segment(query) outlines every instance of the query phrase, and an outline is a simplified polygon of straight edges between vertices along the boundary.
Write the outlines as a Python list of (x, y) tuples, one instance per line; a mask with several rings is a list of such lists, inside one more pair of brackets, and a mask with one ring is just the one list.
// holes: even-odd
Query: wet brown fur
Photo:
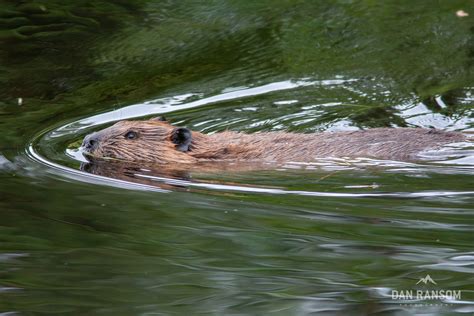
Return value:
[[(171, 140), (172, 131), (177, 127), (165, 122), (154, 119), (145, 121), (122, 121), (95, 134), (98, 140), (98, 147), (89, 153), (96, 157), (105, 157), (128, 161), (165, 164), (191, 164), (212, 161), (237, 162), (311, 162), (318, 158), (331, 157), (348, 157), (352, 158), (361, 157), (407, 161), (416, 159), (418, 154), (424, 150), (440, 148), (443, 144), (465, 141), (466, 137), (460, 133), (418, 128), (379, 128), (357, 131), (316, 133), (312, 134), (305, 134), (281, 132), (271, 132), (248, 134), (229, 131), (208, 135), (192, 131), (192, 141), (188, 152), (180, 152)], [(130, 131), (138, 132), (138, 137), (134, 139), (128, 139), (123, 136)]]

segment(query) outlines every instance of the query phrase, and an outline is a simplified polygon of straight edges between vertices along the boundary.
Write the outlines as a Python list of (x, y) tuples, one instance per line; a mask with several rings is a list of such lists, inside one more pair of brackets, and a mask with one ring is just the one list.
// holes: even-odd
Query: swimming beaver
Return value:
[(425, 150), (438, 148), (445, 144), (464, 141), (468, 138), (459, 132), (446, 132), (432, 129), (412, 128), (378, 128), (356, 131), (315, 133), (311, 134), (280, 132), (266, 132), (250, 134), (229, 131), (208, 135), (181, 127), (175, 127), (159, 117), (144, 121), (121, 121), (112, 126), (86, 136), (82, 146), (86, 157), (90, 160), (95, 157), (156, 164), (190, 164), (213, 161), (228, 162), (311, 162), (317, 158), (332, 157), (361, 157), (408, 161), (416, 159), (418, 154)]

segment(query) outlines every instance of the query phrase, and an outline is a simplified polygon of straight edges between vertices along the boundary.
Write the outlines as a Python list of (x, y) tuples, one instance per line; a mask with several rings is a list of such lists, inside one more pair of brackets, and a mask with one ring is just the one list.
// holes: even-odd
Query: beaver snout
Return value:
[(86, 151), (90, 153), (91, 152), (97, 148), (99, 141), (99, 137), (98, 133), (93, 133), (86, 136), (83, 141), (82, 146), (84, 149)]

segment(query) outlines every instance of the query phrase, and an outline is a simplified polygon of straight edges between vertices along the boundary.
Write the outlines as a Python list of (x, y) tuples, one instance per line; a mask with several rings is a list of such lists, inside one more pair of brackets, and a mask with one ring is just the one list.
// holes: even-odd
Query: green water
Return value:
[[(474, 5), (473, 1), (295, 1), (72, 1), (1, 1), (0, 6), (0, 311), (6, 315), (197, 315), (413, 315), (470, 315), (474, 313), (474, 147), (467, 145), (436, 154), (424, 163), (414, 164), (365, 160), (319, 161), (309, 166), (288, 165), (278, 170), (212, 174), (194, 173), (180, 180), (163, 177), (109, 179), (81, 171), (81, 159), (77, 147), (83, 136), (116, 120), (165, 114), (171, 122), (205, 132), (232, 130), (248, 132), (283, 130), (299, 132), (333, 131), (386, 126), (433, 127), (470, 133), (474, 131)], [(392, 293), (411, 290), (460, 291), (461, 296), (451, 299), (396, 300)], [(417, 282), (429, 274), (436, 284)], [(462, 9), (469, 16), (456, 15)]]

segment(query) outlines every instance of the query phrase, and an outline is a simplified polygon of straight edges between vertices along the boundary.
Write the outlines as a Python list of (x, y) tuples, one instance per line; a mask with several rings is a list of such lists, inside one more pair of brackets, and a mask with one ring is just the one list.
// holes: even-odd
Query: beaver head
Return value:
[(120, 121), (113, 125), (98, 132), (95, 132), (86, 136), (82, 144), (84, 155), (90, 160), (94, 158), (99, 158), (112, 159), (126, 161), (144, 161), (156, 163), (189, 163), (194, 162), (195, 158), (188, 154), (192, 147), (193, 134), (200, 134), (185, 128), (172, 126), (162, 118), (154, 118), (146, 121)]

